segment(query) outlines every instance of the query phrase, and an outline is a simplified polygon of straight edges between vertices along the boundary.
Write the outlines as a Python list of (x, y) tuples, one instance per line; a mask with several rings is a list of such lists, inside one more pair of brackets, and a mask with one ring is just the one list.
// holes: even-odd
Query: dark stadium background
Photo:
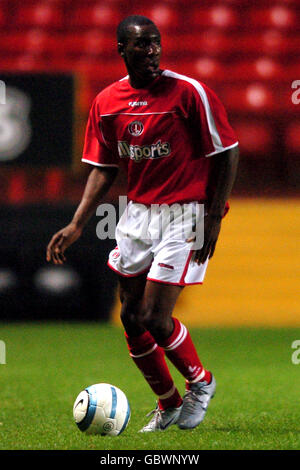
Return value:
[[(298, 0), (222, 0), (187, 1), (173, 0), (124, 2), (120, 0), (0, 0), (0, 78), (7, 88), (7, 104), (0, 104), (0, 320), (51, 319), (75, 319), (106, 320), (110, 318), (115, 299), (116, 277), (106, 266), (107, 253), (115, 245), (113, 240), (99, 241), (96, 236), (97, 216), (91, 221), (80, 241), (69, 250), (67, 265), (63, 268), (48, 266), (45, 260), (45, 248), (53, 233), (69, 221), (82, 194), (89, 167), (80, 161), (85, 126), (89, 108), (95, 95), (105, 86), (127, 74), (125, 68), (117, 53), (115, 32), (118, 22), (129, 14), (139, 13), (151, 17), (161, 30), (163, 47), (162, 66), (203, 81), (217, 92), (225, 106), (240, 143), (241, 157), (238, 176), (233, 193), (232, 215), (228, 225), (235, 223), (235, 202), (245, 208), (244, 217), (248, 217), (247, 204), (265, 201), (276, 204), (262, 218), (276, 220), (277, 203), (288, 208), (294, 221), (285, 227), (284, 219), (276, 221), (283, 230), (274, 241), (267, 231), (262, 238), (274, 244), (274, 259), (280, 250), (286, 235), (299, 231), (299, 207), (300, 157), (300, 96), (297, 92), (300, 82), (300, 5)], [(124, 175), (120, 174), (105, 202), (117, 203), (118, 194), (125, 194)], [(8, 151), (18, 142), (19, 131), (15, 130), (16, 121), (22, 126), (25, 141), (23, 150)], [(238, 226), (233, 234), (252, 260), (257, 247), (247, 250), (249, 239), (241, 240)], [(295, 288), (292, 299), (294, 324), (300, 324), (299, 309), (295, 305)], [(296, 263), (297, 253), (292, 246), (284, 263)], [(290, 285), (296, 282), (296, 271), (292, 270), (284, 280)], [(255, 241), (256, 214), (251, 210), (253, 238)], [(265, 277), (276, 274), (276, 265), (270, 265)], [(277, 285), (273, 284), (275, 299), (278, 294)], [(283, 286), (278, 273), (278, 285)], [(284, 324), (284, 312), (279, 323)], [(239, 255), (232, 250), (233, 259)], [(268, 324), (267, 309), (265, 319)]]

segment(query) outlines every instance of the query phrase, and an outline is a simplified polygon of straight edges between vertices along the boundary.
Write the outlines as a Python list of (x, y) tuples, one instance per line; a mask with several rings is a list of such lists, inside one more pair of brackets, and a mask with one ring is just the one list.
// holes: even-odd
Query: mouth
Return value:
[(159, 67), (159, 61), (155, 60), (153, 61), (145, 61), (144, 66), (145, 69), (152, 72), (153, 73), (158, 71)]

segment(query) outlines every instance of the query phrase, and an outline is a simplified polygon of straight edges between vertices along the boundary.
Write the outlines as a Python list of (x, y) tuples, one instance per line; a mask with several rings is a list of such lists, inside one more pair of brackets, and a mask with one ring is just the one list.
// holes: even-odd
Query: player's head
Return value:
[(157, 77), (160, 73), (159, 66), (161, 51), (161, 38), (159, 30), (152, 20), (146, 17), (139, 15), (133, 15), (124, 19), (119, 25), (117, 31), (118, 50), (126, 65), (129, 75), (138, 79), (142, 82), (150, 81)]

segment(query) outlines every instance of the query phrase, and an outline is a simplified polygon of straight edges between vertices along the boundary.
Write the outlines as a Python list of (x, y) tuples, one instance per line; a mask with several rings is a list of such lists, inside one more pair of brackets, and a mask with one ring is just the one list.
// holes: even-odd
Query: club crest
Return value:
[(139, 121), (134, 121), (130, 123), (128, 127), (128, 130), (131, 135), (136, 137), (141, 135), (143, 133), (144, 129), (144, 125)]

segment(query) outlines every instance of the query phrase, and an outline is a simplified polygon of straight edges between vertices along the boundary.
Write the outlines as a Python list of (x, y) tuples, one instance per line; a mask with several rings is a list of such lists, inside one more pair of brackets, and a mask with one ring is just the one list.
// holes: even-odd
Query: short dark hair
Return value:
[(153, 25), (158, 31), (158, 29), (154, 22), (148, 18), (144, 16), (140, 15), (130, 15), (120, 22), (117, 29), (117, 39), (118, 43), (126, 43), (126, 42), (128, 38), (128, 30), (130, 26), (134, 26)]

